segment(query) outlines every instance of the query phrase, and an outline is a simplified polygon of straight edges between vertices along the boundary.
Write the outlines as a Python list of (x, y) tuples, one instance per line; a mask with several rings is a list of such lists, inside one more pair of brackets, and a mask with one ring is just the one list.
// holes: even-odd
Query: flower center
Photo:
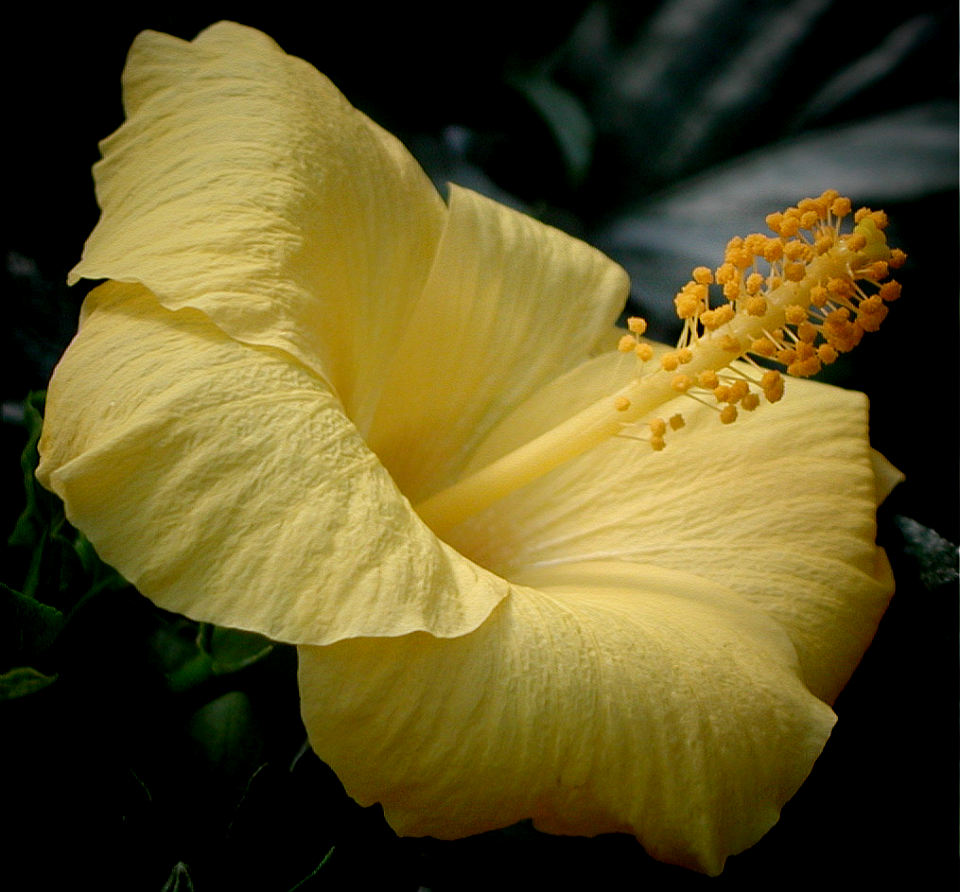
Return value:
[[(685, 324), (675, 350), (660, 355), (657, 362), (650, 344), (641, 339), (647, 325), (641, 318), (632, 317), (617, 349), (635, 355), (638, 370), (633, 381), (524, 445), (417, 505), (416, 512), (438, 535), (559, 466), (617, 435), (646, 440), (654, 451), (665, 448), (667, 434), (685, 426), (681, 412), (665, 420), (657, 415), (658, 409), (680, 396), (704, 403), (717, 412), (720, 423), (732, 424), (741, 410), (751, 412), (760, 405), (761, 395), (771, 404), (784, 396), (783, 377), (774, 365), (795, 376), (811, 376), (859, 343), (864, 333), (876, 330), (888, 312), (886, 304), (900, 296), (900, 284), (888, 279), (889, 269), (899, 267), (907, 257), (901, 250), (888, 248), (885, 237), (886, 214), (862, 208), (854, 214), (852, 231), (844, 233), (841, 226), (852, 210), (850, 201), (831, 190), (766, 218), (773, 236), (756, 233), (729, 241), (723, 262), (715, 271), (699, 266), (675, 298), (676, 312)], [(710, 287), (721, 289), (725, 300), (711, 307)]]

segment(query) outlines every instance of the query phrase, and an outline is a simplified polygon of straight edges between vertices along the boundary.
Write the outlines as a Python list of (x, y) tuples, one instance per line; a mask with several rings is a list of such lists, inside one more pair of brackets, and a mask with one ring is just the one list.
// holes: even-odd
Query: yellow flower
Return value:
[[(38, 478), (63, 498), (68, 516), (133, 584), (163, 608), (299, 645), (302, 711), (312, 745), (360, 803), (380, 802), (397, 832), (456, 838), (525, 819), (554, 833), (632, 832), (655, 857), (712, 873), (769, 829), (820, 753), (835, 719), (829, 706), (860, 658), (893, 590), (888, 563), (874, 543), (875, 506), (898, 476), (868, 445), (865, 397), (805, 381), (791, 381), (782, 403), (755, 412), (759, 388), (778, 400), (780, 385), (721, 383), (716, 374), (752, 381), (731, 345), (744, 318), (780, 312), (774, 350), (786, 350), (800, 321), (777, 302), (779, 283), (745, 278), (751, 303), (730, 322), (700, 302), (714, 275), (701, 269), (677, 300), (687, 322), (683, 342), (669, 353), (613, 326), (628, 291), (624, 271), (591, 247), (467, 190), (452, 186), (446, 205), (402, 145), (350, 106), (326, 78), (254, 30), (221, 22), (190, 43), (148, 31), (136, 39), (123, 77), (127, 122), (105, 142), (96, 177), (103, 214), (71, 279), (108, 279), (87, 297), (78, 333), (51, 380)], [(720, 390), (715, 404), (696, 396), (704, 382)], [(660, 356), (660, 370), (638, 376), (636, 365)], [(804, 271), (782, 267), (791, 284)]]

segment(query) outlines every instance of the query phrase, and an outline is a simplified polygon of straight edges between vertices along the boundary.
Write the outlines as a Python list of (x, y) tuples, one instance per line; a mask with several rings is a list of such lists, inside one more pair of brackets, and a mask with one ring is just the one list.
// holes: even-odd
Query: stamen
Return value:
[[(618, 435), (635, 438), (626, 429), (646, 421), (650, 431), (649, 445), (655, 452), (666, 448), (668, 437), (684, 427), (684, 418), (677, 412), (666, 422), (656, 414), (661, 407), (680, 396), (700, 402), (717, 411), (724, 425), (738, 421), (738, 407), (750, 413), (760, 406), (760, 393), (770, 405), (784, 398), (784, 376), (776, 369), (765, 369), (756, 380), (731, 364), (742, 359), (761, 369), (751, 357), (781, 365), (789, 375), (810, 376), (857, 346), (865, 333), (876, 330), (887, 316), (888, 304), (900, 297), (900, 284), (887, 277), (907, 259), (903, 251), (888, 248), (883, 232), (888, 220), (883, 212), (862, 208), (854, 214), (854, 230), (843, 232), (840, 227), (852, 212), (851, 202), (832, 189), (765, 219), (774, 237), (756, 233), (729, 241), (722, 263), (714, 271), (699, 266), (675, 298), (676, 312), (685, 325), (675, 350), (661, 355), (658, 364), (648, 371), (643, 363), (654, 357), (653, 347), (641, 339), (647, 324), (637, 316), (628, 318), (629, 333), (621, 336), (617, 350), (637, 355), (637, 376), (628, 385), (560, 423), (546, 433), (416, 506), (421, 518), (439, 534), (577, 456)], [(711, 309), (709, 291), (714, 284), (728, 300)]]

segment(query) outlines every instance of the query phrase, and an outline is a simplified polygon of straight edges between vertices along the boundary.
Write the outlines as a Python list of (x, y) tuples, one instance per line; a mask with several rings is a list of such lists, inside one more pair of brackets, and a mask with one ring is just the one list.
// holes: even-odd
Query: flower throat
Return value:
[[(700, 266), (675, 297), (676, 312), (684, 325), (675, 350), (657, 355), (644, 339), (645, 320), (632, 316), (617, 349), (636, 358), (637, 374), (630, 383), (505, 456), (416, 505), (416, 512), (438, 535), (565, 462), (618, 435), (644, 440), (657, 452), (667, 446), (667, 437), (685, 426), (682, 411), (663, 419), (657, 410), (678, 397), (696, 400), (716, 411), (720, 424), (735, 423), (741, 411), (752, 412), (764, 401), (775, 404), (784, 395), (784, 373), (808, 378), (859, 344), (865, 332), (876, 331), (888, 312), (887, 304), (900, 296), (900, 284), (889, 278), (889, 269), (901, 266), (907, 255), (886, 245), (886, 214), (863, 207), (853, 214), (850, 200), (831, 190), (766, 218), (772, 236), (756, 233), (730, 240), (722, 264), (715, 270)], [(712, 305), (710, 289), (722, 291), (723, 301)], [(842, 226), (852, 215), (852, 224), (845, 233)]]

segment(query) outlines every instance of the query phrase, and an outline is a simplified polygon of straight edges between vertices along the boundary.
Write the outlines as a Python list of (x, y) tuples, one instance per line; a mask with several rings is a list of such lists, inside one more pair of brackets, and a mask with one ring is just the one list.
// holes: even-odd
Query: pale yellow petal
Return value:
[(894, 488), (905, 480), (905, 475), (876, 450), (871, 450), (871, 459), (873, 463), (876, 486), (876, 497), (878, 505), (884, 501)]
[(56, 370), (49, 389), (38, 479), (64, 499), (68, 518), (89, 537), (101, 556), (161, 607), (201, 620), (252, 630), (282, 641), (319, 644), (359, 635), (399, 635), (422, 629), (438, 636), (459, 635), (475, 628), (507, 592), (506, 583), (471, 564), (441, 542), (422, 524), (380, 463), (365, 445), (326, 382), (279, 350), (245, 345), (230, 338), (195, 309), (168, 311), (142, 286), (107, 283), (88, 296), (81, 329)]
[(204, 311), (222, 331), (243, 342), (284, 349), (331, 383), (352, 417), (375, 390), (397, 335), (428, 275), (445, 214), (444, 204), (423, 172), (398, 141), (352, 107), (330, 82), (304, 61), (285, 54), (266, 35), (233, 23), (219, 23), (191, 42), (148, 31), (135, 40), (123, 78), (128, 121), (102, 144), (103, 159), (94, 170), (103, 215), (71, 277), (142, 282), (170, 309), (190, 307)]
[[(687, 423), (683, 430), (667, 433), (667, 448), (657, 454), (644, 441), (619, 437), (559, 468), (446, 534), (447, 541), (475, 560), (510, 579), (532, 567), (592, 560), (637, 562), (682, 570), (725, 584), (763, 608), (784, 625), (799, 652), (805, 681), (817, 695), (831, 702), (842, 687), (870, 641), (894, 587), (886, 555), (874, 544), (878, 478), (868, 440), (866, 399), (861, 395), (809, 381), (790, 379), (782, 402), (742, 413), (734, 425), (720, 425), (716, 411), (683, 397), (663, 408), (663, 418), (682, 411)], [(611, 391), (632, 369), (618, 355), (597, 359), (550, 386), (504, 423), (479, 450), (478, 461), (514, 447), (527, 429), (530, 437), (582, 404)], [(625, 434), (648, 435), (642, 426)]]
[(389, 640), (356, 639), (328, 647), (300, 649), (302, 708), (311, 743), (361, 805), (381, 801), (387, 819), (399, 833), (450, 838), (484, 831), (530, 817), (544, 831), (563, 834), (634, 833), (654, 858), (718, 873), (726, 857), (756, 842), (777, 819), (781, 807), (806, 777), (834, 722), (832, 711), (808, 692), (797, 676), (794, 651), (781, 628), (761, 611), (715, 581), (647, 566), (593, 563), (541, 569), (523, 579), (541, 590), (519, 586), (474, 634), (442, 641), (420, 634)]
[(433, 267), (420, 300), (392, 341), (389, 366), (381, 382), (375, 417), (357, 423), (405, 493), (415, 502), (446, 484), (461, 469), (469, 453), (497, 421), (554, 377), (582, 362), (600, 347), (608, 349), (613, 345), (612, 326), (626, 299), (629, 284), (624, 270), (587, 244), (475, 193), (451, 185), (449, 213)]

